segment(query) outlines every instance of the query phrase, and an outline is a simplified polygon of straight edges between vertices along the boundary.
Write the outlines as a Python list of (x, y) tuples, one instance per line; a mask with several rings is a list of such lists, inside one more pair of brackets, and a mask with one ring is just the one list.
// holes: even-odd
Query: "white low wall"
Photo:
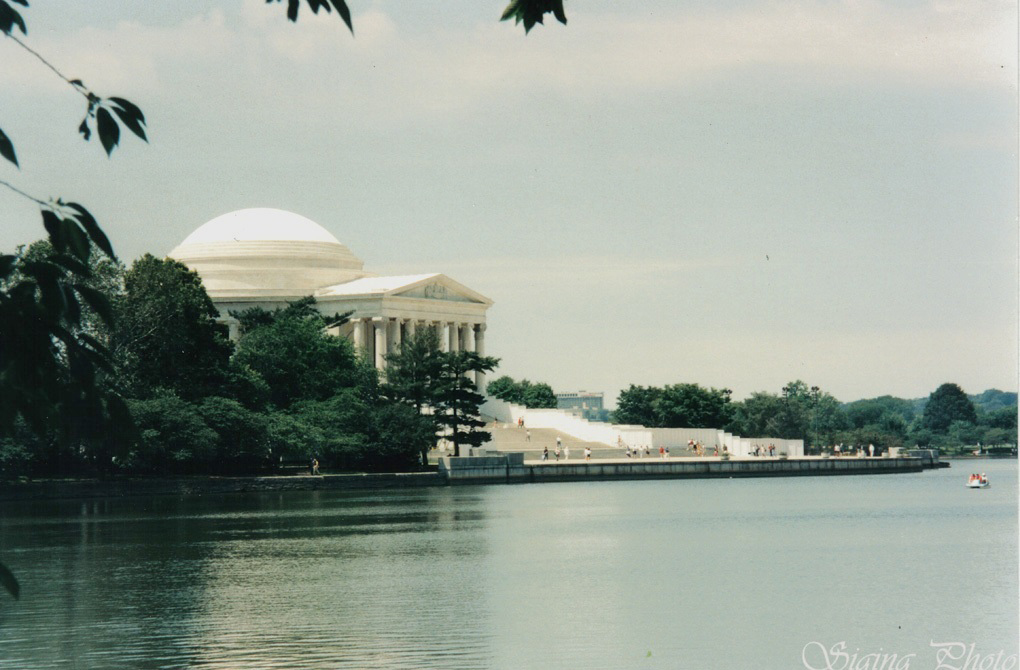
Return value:
[(774, 444), (777, 456), (784, 453), (790, 457), (800, 457), (804, 455), (803, 441), (764, 437), (760, 438), (743, 438), (712, 428), (648, 428), (641, 426), (592, 422), (557, 409), (531, 409), (488, 396), (480, 409), (481, 413), (503, 422), (514, 424), (522, 417), (527, 427), (554, 429), (583, 441), (601, 443), (611, 446), (647, 447), (656, 449), (660, 446), (678, 448), (687, 446), (689, 440), (700, 442), (708, 449), (727, 447), (728, 451), (735, 456), (751, 456), (755, 445), (765, 448)]

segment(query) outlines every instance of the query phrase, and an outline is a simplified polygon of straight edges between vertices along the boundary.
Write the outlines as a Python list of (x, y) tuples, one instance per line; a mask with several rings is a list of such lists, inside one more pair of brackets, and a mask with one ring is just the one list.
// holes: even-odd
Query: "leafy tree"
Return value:
[(488, 394), (514, 404), (522, 405), (529, 408), (557, 408), (557, 401), (554, 391), (548, 384), (540, 382), (534, 383), (526, 379), (517, 381), (510, 377), (504, 375), (489, 383), (485, 389)]
[(197, 405), (198, 412), (205, 424), (217, 433), (215, 460), (212, 465), (212, 470), (221, 473), (249, 473), (264, 469), (269, 463), (270, 449), (267, 418), (263, 414), (251, 411), (235, 400), (216, 396), (211, 396), (202, 399)]
[(980, 414), (981, 411), (992, 412), (1002, 409), (1016, 408), (1018, 400), (1018, 395), (1014, 392), (1006, 392), (995, 389), (988, 389), (980, 394), (968, 396)]
[(201, 471), (208, 471), (216, 456), (219, 437), (216, 432), (205, 423), (197, 407), (172, 393), (164, 391), (145, 399), (128, 399), (128, 405), (138, 427), (139, 437), (124, 462), (125, 469), (160, 474), (189, 474)]
[(675, 384), (665, 386), (653, 405), (657, 427), (719, 428), (726, 424), (729, 419), (730, 401), (731, 392), (727, 389), (704, 388), (696, 384)]
[(460, 351), (458, 352), (444, 352), (442, 374), (434, 398), (434, 415), (436, 423), (445, 431), (445, 437), (453, 443), (455, 456), (461, 456), (461, 445), (476, 447), (491, 439), (487, 431), (479, 430), (486, 423), (480, 419), (479, 408), (485, 397), (478, 393), (473, 380), (474, 373), (491, 371), (498, 363), (498, 359), (481, 356), (474, 352)]
[(381, 390), (385, 396), (393, 400), (410, 405), (420, 414), (435, 404), (435, 393), (443, 374), (444, 364), (444, 352), (440, 351), (438, 334), (431, 328), (423, 328), (415, 331), (414, 335), (402, 341), (398, 351), (386, 356), (387, 365), (384, 383)]
[(962, 421), (972, 424), (976, 423), (977, 418), (975, 409), (969, 398), (958, 385), (951, 383), (944, 383), (930, 395), (922, 417), (922, 426), (938, 433), (944, 433), (956, 421)]
[(523, 381), (524, 386), (522, 397), (524, 406), (530, 408), (557, 408), (557, 399), (553, 390), (549, 384), (541, 382), (530, 383), (526, 380)]
[(987, 413), (982, 416), (982, 423), (990, 427), (1016, 430), (1017, 426), (1017, 404), (1001, 408)]
[(300, 400), (326, 400), (341, 389), (374, 384), (374, 371), (358, 358), (348, 340), (330, 335), (326, 332), (327, 322), (316, 310), (300, 309), (278, 312), (269, 322), (250, 330), (240, 338), (234, 358), (235, 364), (254, 371), (268, 385), (270, 402), (276, 407), (283, 409)]
[(912, 401), (886, 395), (877, 398), (860, 400), (847, 404), (845, 409), (847, 417), (853, 427), (858, 428), (868, 425), (877, 425), (881, 423), (885, 415), (898, 415), (908, 424), (913, 420), (915, 413)]
[(662, 388), (638, 386), (632, 384), (626, 389), (621, 391), (618, 397), (616, 410), (614, 414), (614, 421), (620, 424), (629, 424), (653, 427), (657, 424), (656, 403), (662, 394)]
[(232, 347), (221, 325), (216, 322), (218, 312), (207, 294), (197, 273), (175, 260), (159, 259), (147, 254), (134, 262), (125, 275), (125, 295), (119, 312), (120, 316), (116, 339), (117, 352), (126, 386), (135, 397), (144, 397), (156, 388), (168, 388), (186, 400), (217, 394), (224, 386)]

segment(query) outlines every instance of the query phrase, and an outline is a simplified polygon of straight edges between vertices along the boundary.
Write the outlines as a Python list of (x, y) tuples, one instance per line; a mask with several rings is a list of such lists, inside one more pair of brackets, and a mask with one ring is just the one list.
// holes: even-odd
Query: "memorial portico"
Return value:
[[(304, 217), (276, 209), (246, 209), (222, 215), (198, 228), (168, 255), (199, 273), (209, 295), (225, 322), (235, 321), (228, 313), (254, 307), (273, 310), (310, 295), (315, 297), (317, 309), (325, 315), (349, 314), (349, 319), (331, 332), (350, 339), (357, 351), (383, 370), (387, 353), (393, 353), (420, 328), (435, 328), (443, 351), (472, 351), (483, 355), (486, 312), (493, 301), (441, 273), (393, 276), (377, 276), (364, 270), (362, 261), (323, 227)], [(484, 375), (476, 375), (476, 384), (483, 389)]]

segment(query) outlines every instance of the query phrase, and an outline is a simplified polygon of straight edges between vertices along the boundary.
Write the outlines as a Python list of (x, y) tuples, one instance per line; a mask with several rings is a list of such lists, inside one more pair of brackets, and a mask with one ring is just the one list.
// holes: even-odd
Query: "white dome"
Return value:
[(199, 227), (186, 238), (180, 246), (237, 241), (291, 241), (320, 242), (340, 244), (339, 240), (317, 223), (303, 216), (282, 210), (267, 208), (251, 208), (234, 211), (218, 216)]
[(253, 208), (235, 211), (216, 217), (195, 230), (177, 247), (170, 252), (169, 256), (183, 263), (200, 275), (209, 294), (214, 300), (235, 297), (296, 299), (324, 287), (344, 283), (368, 275), (363, 269), (363, 262), (322, 226), (302, 216), (281, 210), (266, 208)]

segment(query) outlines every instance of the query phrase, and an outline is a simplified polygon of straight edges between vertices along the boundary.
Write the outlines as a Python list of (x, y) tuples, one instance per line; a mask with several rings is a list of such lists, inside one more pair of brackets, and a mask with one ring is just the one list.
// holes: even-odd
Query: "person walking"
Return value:
[(591, 450), (589, 447), (585, 447), (584, 453), (585, 455), (585, 461), (590, 461), (591, 454)]
[(548, 446), (544, 447), (542, 457), (542, 461), (547, 461), (548, 459), (548, 453), (549, 455)]
[(563, 449), (564, 457), (564, 461), (569, 460), (569, 455), (570, 451), (569, 446), (564, 446), (564, 451)]

